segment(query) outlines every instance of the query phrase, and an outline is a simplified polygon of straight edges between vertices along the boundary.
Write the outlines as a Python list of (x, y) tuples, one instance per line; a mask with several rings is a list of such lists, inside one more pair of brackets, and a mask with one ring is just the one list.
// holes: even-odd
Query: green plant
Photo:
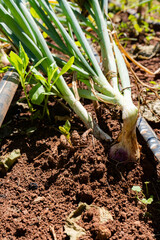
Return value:
[[(134, 186), (133, 185), (132, 190), (136, 192), (136, 197), (138, 200), (139, 201), (144, 204), (147, 205), (152, 203), (153, 201), (153, 196), (152, 195), (148, 198), (146, 198), (147, 195), (148, 197), (149, 192), (148, 191), (148, 186), (149, 182), (145, 182), (146, 187), (146, 197), (145, 194), (142, 192), (142, 190), (140, 186)], [(143, 197), (142, 199), (139, 198), (138, 193), (140, 193), (144, 196)]]
[(45, 113), (47, 114), (50, 119), (50, 116), (48, 108), (49, 107), (47, 107), (49, 99), (49, 96), (57, 96), (58, 94), (59, 93), (55, 94), (54, 90), (54, 86), (59, 77), (66, 73), (71, 67), (74, 61), (74, 56), (70, 58), (70, 59), (63, 67), (57, 76), (55, 76), (56, 73), (58, 69), (59, 68), (54, 66), (54, 63), (49, 66), (47, 70), (47, 79), (44, 77), (37, 71), (33, 69), (32, 68), (32, 73), (37, 83), (33, 86), (29, 93), (29, 97), (30, 97), (32, 103), (35, 104), (39, 105), (44, 101), (43, 113), (42, 117), (44, 117)]
[[(20, 42), (19, 51), (19, 56), (15, 53), (11, 51), (10, 53), (10, 57), (7, 58), (10, 62), (15, 68), (19, 74), (20, 78), (20, 81), (23, 88), (29, 109), (33, 118), (33, 113), (35, 114), (34, 118), (39, 116), (39, 117), (43, 118), (45, 114), (47, 114), (49, 118), (50, 116), (49, 111), (47, 106), (48, 104), (48, 100), (50, 95), (54, 96), (55, 95), (52, 89), (54, 86), (59, 77), (68, 71), (72, 65), (74, 61), (74, 57), (71, 57), (71, 58), (64, 66), (57, 76), (55, 78), (55, 74), (58, 69), (58, 67), (55, 68), (53, 63), (50, 65), (47, 70), (47, 79), (41, 74), (37, 71), (36, 72), (36, 68), (46, 59), (44, 57), (33, 66), (29, 67), (29, 59), (21, 43)], [(43, 107), (43, 113), (41, 117), (38, 110), (37, 112), (35, 108), (34, 110), (33, 104), (36, 105), (41, 105), (42, 103), (43, 102), (44, 102)], [(32, 87), (28, 95), (26, 87), (29, 83)], [(29, 68), (28, 72), (27, 68)]]
[(70, 135), (70, 133), (71, 125), (69, 121), (67, 120), (63, 126), (59, 126), (59, 128), (60, 132), (64, 135), (71, 146), (72, 146)]
[[(87, 89), (78, 89), (78, 94), (82, 97), (107, 103), (120, 106), (122, 111), (123, 124), (123, 128), (117, 144), (112, 146), (110, 152), (111, 158), (121, 161), (133, 160), (134, 161), (139, 158), (140, 154), (136, 136), (136, 123), (138, 115), (138, 108), (133, 104), (131, 96), (131, 89), (128, 71), (122, 56), (112, 37), (108, 32), (105, 12), (107, 11), (107, 7), (108, 1), (102, 0), (100, 5), (98, 0), (84, 2), (84, 7), (92, 17), (94, 22), (80, 14), (67, 0), (59, 0), (59, 6), (65, 18), (65, 22), (58, 18), (47, 0), (29, 0), (29, 2), (41, 19), (43, 24), (37, 21), (31, 15), (22, 0), (5, 0), (5, 9), (1, 4), (0, 13), (0, 27), (5, 35), (12, 39), (12, 44), (16, 45), (21, 41), (30, 59), (36, 61), (45, 58), (40, 64), (45, 74), (47, 73), (49, 65), (53, 65), (55, 69), (58, 64), (61, 68), (66, 63), (64, 60), (52, 55), (48, 47), (46, 42), (36, 24), (54, 40), (53, 47), (59, 50), (63, 54), (69, 58), (74, 56), (75, 60), (70, 70), (77, 72), (77, 79), (86, 84)], [(63, 98), (77, 114), (85, 124), (87, 128), (91, 128), (94, 135), (98, 138), (111, 141), (111, 137), (104, 133), (93, 120), (91, 114), (87, 112), (78, 99), (76, 93), (75, 89), (69, 89), (62, 75), (57, 80), (52, 90), (54, 94)], [(94, 40), (101, 46), (102, 64), (102, 69), (98, 63), (91, 45), (85, 36), (84, 31), (85, 27), (90, 27), (95, 33), (96, 38)], [(54, 73), (56, 78), (59, 73), (59, 69)], [(79, 43), (79, 48), (76, 44), (77, 40)], [(82, 23), (84, 27), (81, 27)], [(63, 27), (63, 22), (65, 23)]]
[(14, 66), (17, 71), (19, 75), (21, 84), (24, 91), (25, 97), (31, 113), (33, 112), (33, 107), (31, 103), (27, 94), (25, 83), (27, 77), (29, 73), (26, 73), (26, 69), (27, 69), (29, 63), (29, 59), (22, 46), (20, 42), (19, 51), (19, 56), (15, 53), (12, 50), (10, 53), (10, 57), (8, 57), (8, 59), (13, 66)]
[(10, 68), (8, 66), (4, 67), (2, 67), (2, 69), (0, 65), (0, 75), (2, 73), (8, 72), (6, 71)]
[(152, 39), (155, 34), (154, 30), (151, 28), (149, 23), (153, 21), (158, 23), (159, 19), (160, 7), (158, 4), (158, 1), (146, 0), (143, 1), (139, 0), (134, 1), (130, 0), (129, 1), (121, 0), (117, 1), (119, 2), (113, 3), (109, 3), (109, 15), (112, 19), (115, 18), (116, 20), (116, 14), (115, 16), (116, 13), (118, 18), (120, 12), (128, 12), (129, 15), (128, 18), (129, 21), (120, 21), (117, 27), (117, 29), (120, 33), (129, 32), (134, 30), (134, 34), (138, 36), (142, 31), (145, 35), (146, 32), (146, 40), (149, 41)]

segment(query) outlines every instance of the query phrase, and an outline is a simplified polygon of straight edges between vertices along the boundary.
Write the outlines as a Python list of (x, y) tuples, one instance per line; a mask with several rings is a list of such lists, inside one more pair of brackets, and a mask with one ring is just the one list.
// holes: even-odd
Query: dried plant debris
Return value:
[(146, 120), (157, 123), (160, 122), (160, 100), (158, 99), (154, 101), (150, 101), (147, 103), (147, 107), (146, 105), (142, 105), (140, 108), (141, 114)]
[(160, 53), (160, 44), (159, 42), (155, 45), (151, 45), (147, 46), (139, 45), (141, 44), (136, 45), (133, 53), (134, 54), (134, 58), (141, 59), (149, 59)]
[(6, 155), (0, 157), (0, 174), (4, 174), (10, 169), (17, 159), (17, 158), (21, 156), (20, 151), (19, 149), (17, 149), (13, 150), (11, 153), (7, 153)]
[(85, 229), (84, 229), (77, 224), (76, 222), (79, 220), (80, 220), (82, 212), (85, 211), (87, 205), (84, 203), (80, 203), (77, 209), (75, 210), (67, 217), (66, 222), (64, 229), (65, 229), (65, 233), (70, 237), (70, 240), (78, 240), (80, 236), (84, 235), (86, 234)]
[(85, 203), (79, 203), (78, 208), (75, 210), (67, 217), (66, 222), (64, 229), (65, 229), (65, 233), (70, 237), (70, 240), (78, 240), (82, 235), (86, 235), (86, 230), (82, 227), (80, 226), (83, 221), (87, 218), (90, 219), (86, 221), (91, 221), (92, 223), (92, 232), (96, 235), (96, 239), (99, 240), (108, 239), (111, 235), (111, 233), (109, 229), (105, 225), (109, 220), (113, 221), (112, 215), (110, 214), (108, 210), (103, 207), (99, 207), (94, 205), (89, 205)]

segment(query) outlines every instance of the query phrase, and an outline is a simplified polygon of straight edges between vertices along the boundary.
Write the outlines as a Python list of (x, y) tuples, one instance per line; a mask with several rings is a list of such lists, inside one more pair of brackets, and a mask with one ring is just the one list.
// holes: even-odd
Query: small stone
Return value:
[(36, 204), (43, 201), (45, 198), (43, 197), (39, 197), (41, 196), (37, 197), (38, 198), (34, 199), (33, 203)]
[(97, 161), (101, 161), (102, 157), (103, 156), (97, 156)]
[(114, 209), (115, 212), (119, 212), (119, 208), (116, 206)]
[(140, 227), (141, 224), (140, 221), (135, 221), (134, 224), (136, 227)]
[(26, 208), (23, 212), (24, 215), (28, 214), (28, 212)]
[(124, 235), (124, 231), (121, 231), (120, 234), (122, 237)]
[(80, 182), (83, 183), (87, 183), (89, 180), (89, 173), (87, 172), (83, 172), (85, 173), (81, 174), (80, 178)]
[(120, 219), (121, 221), (125, 221), (125, 220), (127, 217), (126, 213), (122, 211), (120, 214)]
[(29, 202), (24, 202), (23, 205), (24, 207), (28, 207), (29, 206)]
[(111, 236), (111, 231), (107, 228), (105, 224), (100, 224), (98, 227), (97, 235), (96, 239), (99, 240), (105, 240), (110, 238)]
[(26, 189), (22, 188), (23, 187), (18, 186), (17, 190), (20, 192), (26, 192)]
[(46, 214), (48, 213), (49, 209), (50, 208), (46, 208), (43, 213)]
[(36, 190), (38, 187), (37, 183), (33, 182), (32, 181), (29, 185), (29, 190)]
[(6, 198), (6, 195), (2, 194), (0, 194), (0, 198)]
[(37, 197), (38, 197), (36, 193), (32, 192), (31, 191), (30, 196), (33, 200), (34, 199)]

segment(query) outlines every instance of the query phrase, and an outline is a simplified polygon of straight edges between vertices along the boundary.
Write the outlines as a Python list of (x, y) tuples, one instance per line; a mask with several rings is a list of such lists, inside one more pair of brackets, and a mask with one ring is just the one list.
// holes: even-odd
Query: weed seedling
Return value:
[(70, 133), (71, 125), (69, 121), (67, 120), (63, 126), (59, 126), (59, 128), (60, 132), (64, 135), (71, 146), (72, 146), (70, 135)]
[[(153, 201), (153, 196), (151, 195), (148, 199), (145, 197), (149, 195), (148, 194), (148, 183), (150, 182), (145, 182), (146, 188), (146, 196), (145, 195), (142, 191), (142, 190), (140, 186), (134, 186), (133, 185), (132, 190), (136, 192), (136, 197), (138, 200), (139, 201), (145, 205), (147, 206), (147, 205), (152, 203)], [(144, 196), (143, 197), (142, 199), (139, 198), (138, 193), (140, 193)]]
[[(10, 53), (10, 57), (8, 57), (8, 59), (13, 66), (17, 71), (19, 75), (20, 80), (25, 96), (29, 109), (31, 113), (32, 115), (34, 111), (34, 110), (31, 102), (27, 93), (27, 91), (26, 87), (27, 81), (26, 81), (28, 76), (31, 72), (31, 70), (27, 72), (27, 68), (29, 65), (29, 59), (21, 43), (20, 42), (19, 49), (19, 56), (15, 53), (12, 50)], [(44, 59), (44, 58), (37, 62), (35, 66), (32, 67), (32, 69), (38, 66)]]
[[(58, 79), (70, 69), (74, 61), (74, 57), (71, 57), (68, 62), (64, 64), (63, 68), (57, 73), (58, 68), (57, 66), (56, 68), (54, 63), (50, 65), (47, 69), (47, 78), (43, 77), (43, 75), (39, 72), (38, 72), (36, 68), (47, 58), (45, 57), (43, 58), (38, 61), (35, 65), (30, 67), (29, 64), (29, 58), (23, 47), (21, 43), (20, 42), (19, 49), (19, 56), (15, 53), (11, 51), (10, 56), (8, 59), (10, 62), (15, 68), (19, 74), (21, 84), (24, 91), (26, 100), (33, 119), (33, 112), (34, 114), (34, 118), (44, 118), (45, 114), (47, 115), (50, 120), (50, 116), (48, 108), (48, 100), (50, 95), (55, 96), (61, 96), (54, 86)], [(43, 113), (41, 117), (41, 114), (33, 108), (33, 104), (36, 105), (42, 105), (43, 107)], [(31, 86), (31, 90), (27, 94), (27, 87), (25, 87), (29, 84)], [(29, 69), (28, 71), (26, 70)]]

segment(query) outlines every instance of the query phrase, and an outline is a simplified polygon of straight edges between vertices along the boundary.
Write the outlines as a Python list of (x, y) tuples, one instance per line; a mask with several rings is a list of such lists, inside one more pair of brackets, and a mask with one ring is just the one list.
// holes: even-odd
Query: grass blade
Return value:
[[(40, 16), (41, 20), (44, 22), (48, 29), (47, 29), (41, 25), (41, 29), (43, 27), (42, 31), (43, 30), (45, 30), (45, 32), (49, 35), (50, 35), (51, 38), (54, 39), (55, 43), (60, 47), (62, 52), (69, 53), (68, 50), (68, 49), (62, 40), (62, 39), (57, 32), (54, 27), (51, 23), (47, 16), (42, 9), (39, 3), (37, 3), (39, 2), (35, 0), (33, 1), (34, 0), (29, 0), (29, 1), (31, 5), (39, 16)], [(37, 21), (36, 21), (37, 23), (39, 22)]]
[[(35, 43), (29, 37), (20, 27), (16, 22), (10, 15), (2, 5), (0, 5), (0, 21), (2, 22), (2, 26), (5, 27), (5, 25), (3, 23), (4, 21), (7, 26), (6, 32), (7, 30), (8, 32), (9, 28), (13, 30), (10, 31), (10, 34), (14, 32), (14, 35), (16, 35), (16, 38), (27, 46), (29, 46), (33, 49), (33, 53), (39, 57), (40, 58), (42, 57), (42, 53), (41, 52)], [(19, 43), (18, 41), (18, 45), (19, 47)]]
[(94, 55), (86, 38), (72, 10), (69, 4), (66, 0), (60, 0), (58, 1), (64, 12), (74, 31), (74, 32), (86, 53), (90, 60), (93, 65), (94, 68), (98, 76), (99, 74), (99, 76), (103, 75), (103, 74), (100, 68)]
[(17, 0), (5, 0), (5, 2), (9, 8), (11, 12), (15, 17), (16, 21), (18, 22), (20, 27), (23, 29), (24, 29), (24, 30), (32, 40), (36, 43), (36, 40), (32, 30), (30, 26), (23, 15), (19, 9), (17, 5)]
[(111, 81), (113, 85), (114, 89), (118, 91), (118, 81), (116, 76), (117, 72), (116, 64), (115, 61), (111, 44), (109, 37), (108, 31), (107, 29), (107, 25), (101, 10), (100, 7), (98, 0), (93, 0), (92, 2), (92, 6), (95, 13), (96, 23), (99, 31), (99, 35), (101, 40), (100, 42), (101, 46), (101, 50), (103, 59), (103, 63), (105, 74), (106, 74), (109, 72), (115, 75), (112, 78), (111, 76)]
[(53, 21), (56, 26), (61, 32), (62, 36), (65, 40), (67, 45), (73, 46), (72, 47), (73, 49), (76, 54), (76, 55), (81, 61), (85, 69), (89, 71), (91, 75), (96, 75), (96, 74), (92, 68), (91, 68), (89, 64), (83, 56), (82, 54), (71, 37), (69, 35), (63, 26), (60, 22), (50, 6), (49, 7), (47, 3), (45, 2), (47, 1), (41, 0), (39, 1), (41, 5), (42, 5), (44, 9), (47, 13), (52, 21)]
[(114, 41), (114, 46), (115, 58), (116, 56), (118, 70), (121, 81), (122, 88), (124, 89), (123, 91), (124, 93), (124, 97), (125, 95), (126, 99), (131, 99), (131, 94), (130, 81), (129, 77), (128, 70), (125, 63), (121, 53)]

